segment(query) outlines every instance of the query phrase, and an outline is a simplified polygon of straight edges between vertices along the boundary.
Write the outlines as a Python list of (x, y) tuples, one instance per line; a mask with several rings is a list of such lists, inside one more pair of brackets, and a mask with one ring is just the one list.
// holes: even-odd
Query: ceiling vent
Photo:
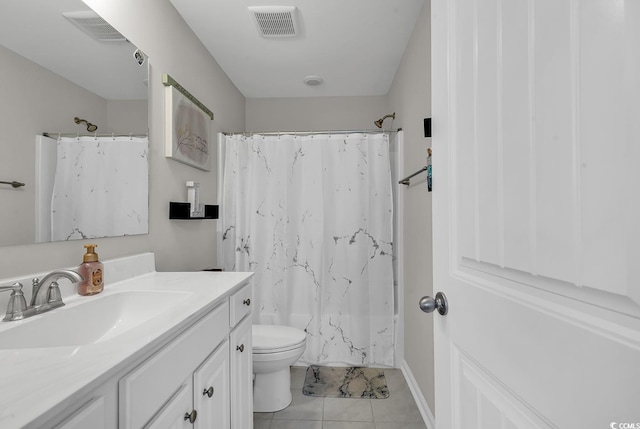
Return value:
[(62, 13), (63, 16), (80, 29), (94, 39), (101, 42), (126, 42), (127, 39), (94, 11), (77, 11), (73, 12), (66, 12)]
[(294, 6), (252, 6), (247, 8), (255, 19), (260, 35), (267, 38), (276, 37), (293, 37), (299, 34), (296, 11), (298, 9)]

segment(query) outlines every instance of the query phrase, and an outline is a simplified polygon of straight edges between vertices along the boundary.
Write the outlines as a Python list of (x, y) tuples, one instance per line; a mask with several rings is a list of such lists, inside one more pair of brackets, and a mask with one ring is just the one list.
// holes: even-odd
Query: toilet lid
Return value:
[(272, 353), (294, 349), (304, 345), (306, 338), (306, 333), (302, 330), (286, 326), (278, 325), (252, 325), (252, 341), (253, 353)]

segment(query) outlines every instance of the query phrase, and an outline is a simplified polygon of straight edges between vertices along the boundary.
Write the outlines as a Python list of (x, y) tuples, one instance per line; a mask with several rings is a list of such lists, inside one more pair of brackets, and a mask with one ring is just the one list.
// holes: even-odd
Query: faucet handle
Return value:
[(26, 299), (25, 298), (22, 289), (23, 288), (22, 284), (17, 282), (12, 285), (13, 289), (7, 306), (6, 314), (2, 321), (10, 321), (19, 320), (24, 318), (24, 313), (27, 309)]
[(62, 303), (62, 299), (61, 294), (58, 283), (55, 281), (51, 282), (51, 283), (47, 292), (47, 302), (50, 304), (55, 304)]

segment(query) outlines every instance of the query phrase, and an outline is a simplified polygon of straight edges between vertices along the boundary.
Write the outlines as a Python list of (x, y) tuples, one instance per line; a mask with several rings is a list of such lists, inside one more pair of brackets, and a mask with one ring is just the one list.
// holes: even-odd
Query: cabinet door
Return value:
[(152, 418), (174, 393), (187, 377), (191, 380), (194, 371), (228, 335), (227, 325), (229, 316), (228, 305), (221, 305), (205, 316), (120, 380), (119, 385), (120, 393), (119, 398), (120, 406), (119, 429), (138, 429)]
[[(192, 405), (192, 396), (193, 386), (190, 376), (180, 387), (176, 393), (171, 398), (154, 417), (150, 423), (144, 429), (192, 429), (192, 424), (186, 416), (194, 412)], [(197, 414), (196, 419), (197, 422)]]
[(230, 378), (231, 382), (230, 386), (231, 398), (231, 425), (232, 429), (251, 429), (253, 425), (253, 390), (252, 355), (252, 332), (251, 330), (252, 322), (250, 317), (246, 317), (230, 334), (230, 368), (231, 374)]
[(194, 407), (199, 413), (194, 425), (195, 429), (230, 429), (229, 374), (229, 343), (225, 341), (198, 369), (194, 374), (193, 379), (194, 390), (193, 393), (193, 399)]

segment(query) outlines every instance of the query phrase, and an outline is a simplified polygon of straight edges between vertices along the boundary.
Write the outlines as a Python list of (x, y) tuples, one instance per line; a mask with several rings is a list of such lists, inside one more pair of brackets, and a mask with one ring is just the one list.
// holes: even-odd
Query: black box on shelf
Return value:
[(218, 219), (219, 215), (219, 205), (204, 205), (204, 216), (198, 217), (190, 217), (190, 204), (187, 202), (170, 202), (169, 213), (169, 218), (172, 219), (186, 220), (193, 219)]

